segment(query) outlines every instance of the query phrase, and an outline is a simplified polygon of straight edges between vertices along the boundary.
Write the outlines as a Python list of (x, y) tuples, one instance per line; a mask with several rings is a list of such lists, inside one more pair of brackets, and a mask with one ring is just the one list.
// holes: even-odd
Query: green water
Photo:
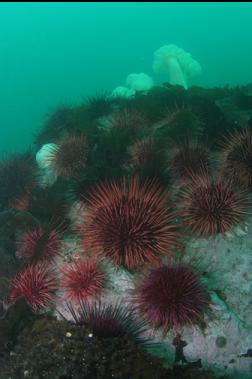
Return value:
[(232, 85), (246, 83), (252, 81), (252, 33), (251, 29), (252, 11), (251, 3), (113, 3), (0, 3), (0, 119), (0, 155), (26, 148), (31, 145), (35, 134), (42, 125), (46, 115), (62, 104), (75, 104), (81, 101), (88, 95), (103, 91), (112, 91), (117, 85), (123, 85), (127, 74), (134, 72), (145, 72), (154, 77), (152, 69), (153, 52), (162, 45), (173, 43), (190, 52), (201, 63), (203, 70), (202, 75), (190, 83), (206, 86), (224, 85), (228, 82)]

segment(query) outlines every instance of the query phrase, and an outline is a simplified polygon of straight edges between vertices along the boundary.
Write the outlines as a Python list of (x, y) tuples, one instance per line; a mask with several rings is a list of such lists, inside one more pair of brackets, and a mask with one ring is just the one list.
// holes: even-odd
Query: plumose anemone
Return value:
[(133, 74), (129, 74), (126, 79), (126, 83), (129, 88), (137, 92), (138, 91), (146, 91), (150, 90), (153, 86), (153, 79), (148, 75), (144, 73), (131, 73)]
[(135, 95), (135, 93), (136, 91), (125, 86), (117, 86), (112, 92), (111, 97), (114, 98), (118, 97), (121, 98), (130, 98)]
[(168, 76), (168, 82), (173, 85), (180, 85), (187, 89), (188, 85), (187, 81), (191, 78), (200, 74), (201, 72), (201, 67), (199, 63), (190, 56), (192, 55), (188, 53), (183, 50), (175, 45), (171, 44), (169, 45), (165, 45), (155, 51), (154, 56), (153, 69), (156, 74), (164, 74)]

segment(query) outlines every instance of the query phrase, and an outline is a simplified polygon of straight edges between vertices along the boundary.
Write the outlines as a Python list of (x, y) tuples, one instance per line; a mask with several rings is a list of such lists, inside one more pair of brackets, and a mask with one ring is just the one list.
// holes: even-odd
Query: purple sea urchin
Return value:
[(78, 311), (73, 307), (71, 303), (68, 303), (67, 306), (76, 324), (88, 326), (97, 337), (102, 338), (119, 338), (128, 337), (138, 343), (148, 346), (149, 341), (145, 338), (143, 336), (147, 329), (147, 323), (137, 319), (135, 314), (132, 309), (122, 305), (122, 303), (116, 303), (115, 305), (98, 302), (88, 302), (80, 301)]
[(136, 307), (144, 320), (152, 324), (155, 329), (161, 328), (166, 332), (172, 328), (180, 328), (186, 325), (198, 323), (202, 318), (209, 305), (210, 300), (208, 291), (205, 285), (202, 284), (197, 274), (189, 267), (182, 265), (173, 265), (169, 264), (150, 269), (144, 276), (144, 277), (136, 287), (135, 302)]

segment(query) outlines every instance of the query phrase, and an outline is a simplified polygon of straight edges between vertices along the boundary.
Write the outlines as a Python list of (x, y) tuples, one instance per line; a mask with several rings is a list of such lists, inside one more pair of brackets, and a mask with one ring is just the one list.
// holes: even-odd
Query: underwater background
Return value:
[(193, 2), (183, 3), (109, 3), (39, 3), (4, 3), (0, 4), (0, 111), (1, 127), (0, 154), (21, 150), (32, 144), (34, 135), (42, 125), (47, 115), (60, 105), (78, 104), (86, 97), (102, 91), (111, 91), (118, 85), (124, 82), (126, 76), (132, 72), (145, 72), (153, 77), (152, 66), (153, 52), (162, 45), (173, 43), (190, 52), (202, 65), (202, 74), (192, 82), (203, 86), (230, 85), (244, 84), (251, 80), (252, 54), (251, 22), (252, 14), (252, 4), (243, 2), (239, 3), (197, 3)]

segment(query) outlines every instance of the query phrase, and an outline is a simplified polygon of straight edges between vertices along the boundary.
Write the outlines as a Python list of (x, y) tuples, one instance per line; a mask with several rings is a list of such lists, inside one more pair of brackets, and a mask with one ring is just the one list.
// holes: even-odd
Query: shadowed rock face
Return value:
[(32, 228), (39, 227), (39, 222), (28, 212), (18, 211), (14, 209), (9, 209), (0, 213), (0, 240), (6, 240), (13, 236), (18, 230), (28, 228)]
[(11, 278), (22, 263), (16, 259), (15, 255), (16, 245), (15, 246), (16, 238), (16, 234), (20, 231), (27, 229), (38, 227), (39, 223), (30, 213), (21, 211), (17, 211), (14, 209), (10, 209), (0, 213), (0, 263), (1, 261), (0, 270), (0, 299), (2, 298), (1, 293), (2, 291), (6, 292), (6, 279), (10, 280)]

